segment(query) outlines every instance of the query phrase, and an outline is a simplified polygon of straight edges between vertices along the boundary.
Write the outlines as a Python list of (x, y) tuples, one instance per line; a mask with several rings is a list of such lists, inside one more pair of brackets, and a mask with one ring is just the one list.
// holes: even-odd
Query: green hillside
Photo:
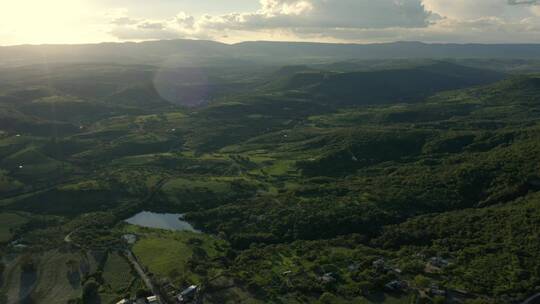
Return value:
[(353, 105), (410, 102), (418, 102), (437, 92), (486, 84), (503, 79), (504, 75), (500, 73), (462, 66), (444, 62), (436, 62), (425, 65), (405, 67), (398, 69), (387, 69), (371, 71), (351, 72), (341, 72), (335, 73), (298, 68), (280, 71), (276, 80), (269, 86), (269, 90), (304, 90), (309, 92), (312, 96), (322, 98), (328, 102)]
[[(160, 288), (181, 288), (201, 283), (203, 303), (518, 303), (537, 292), (540, 280), (538, 257), (540, 169), (540, 76), (533, 74), (507, 75), (493, 70), (507, 70), (511, 62), (490, 61), (496, 67), (488, 71), (455, 63), (429, 60), (370, 62), (277, 66), (182, 68), (169, 67), (158, 85), (153, 77), (164, 71), (158, 67), (137, 65), (77, 64), (53, 65), (49, 73), (33, 66), (1, 74), (7, 85), (0, 87), (0, 256), (0, 303), (43, 298), (43, 303), (88, 301), (88, 297), (101, 303), (116, 303), (121, 297), (149, 293), (125, 254), (130, 249)], [(202, 234), (141, 228), (124, 224), (124, 220), (142, 211), (180, 214)], [(125, 234), (133, 234), (136, 240), (132, 245), (122, 241)]]

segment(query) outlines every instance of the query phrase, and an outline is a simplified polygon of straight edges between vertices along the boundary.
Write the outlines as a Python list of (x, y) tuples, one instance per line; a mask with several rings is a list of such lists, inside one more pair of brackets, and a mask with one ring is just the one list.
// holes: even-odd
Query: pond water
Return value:
[(193, 228), (193, 226), (186, 221), (182, 220), (183, 216), (182, 214), (158, 213), (143, 211), (126, 220), (127, 223), (143, 227), (155, 228), (169, 230), (178, 231), (182, 231), (201, 232)]

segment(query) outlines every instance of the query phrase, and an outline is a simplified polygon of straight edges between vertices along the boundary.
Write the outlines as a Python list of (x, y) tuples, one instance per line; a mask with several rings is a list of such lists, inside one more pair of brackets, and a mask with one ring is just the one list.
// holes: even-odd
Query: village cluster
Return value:
[[(197, 296), (199, 289), (198, 285), (192, 285), (187, 288), (175, 296), (174, 298), (176, 302), (173, 304), (188, 304), (196, 302)], [(123, 299), (116, 303), (118, 304), (163, 304), (159, 297), (157, 295), (153, 295), (148, 297), (143, 297), (135, 299)]]

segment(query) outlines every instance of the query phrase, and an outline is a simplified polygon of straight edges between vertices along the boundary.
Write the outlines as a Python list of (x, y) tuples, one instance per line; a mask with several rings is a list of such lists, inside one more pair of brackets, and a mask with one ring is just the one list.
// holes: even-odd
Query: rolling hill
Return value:
[[(82, 299), (84, 289), (94, 286), (102, 304), (146, 292), (120, 253), (130, 246), (145, 268), (151, 269), (157, 285), (181, 287), (204, 283), (203, 299), (209, 303), (245, 302), (256, 303), (483, 303), (518, 303), (535, 293), (540, 283), (538, 236), (540, 177), (540, 84), (538, 74), (511, 75), (438, 60), (407, 61), (378, 61), (345, 67), (343, 63), (256, 67), (165, 68), (147, 65), (64, 64), (3, 69), (0, 80), (0, 214), (8, 219), (0, 246), (0, 301), (16, 303), (22, 293), (38, 299), (46, 287), (66, 292), (73, 304)], [(123, 221), (141, 211), (181, 214), (202, 233), (196, 235), (133, 227)], [(191, 108), (164, 97), (196, 95), (200, 92), (210, 100)], [(174, 83), (167, 96), (156, 84), (156, 75), (165, 70), (161, 83)], [(123, 234), (137, 234), (139, 240), (133, 245), (122, 243)], [(34, 278), (35, 284), (23, 290), (20, 286), (21, 276)], [(395, 282), (408, 286), (399, 291), (389, 289)], [(43, 303), (56, 303), (47, 296)]]
[(274, 90), (281, 91), (285, 90), (306, 91), (311, 96), (320, 97), (331, 102), (339, 104), (372, 104), (410, 102), (418, 102), (438, 92), (488, 84), (502, 79), (506, 76), (502, 73), (463, 66), (445, 62), (438, 62), (428, 65), (422, 65), (410, 68), (392, 69), (376, 71), (335, 73), (322, 71), (300, 70), (293, 70), (286, 74), (282, 70), (279, 77), (266, 87), (268, 91)]

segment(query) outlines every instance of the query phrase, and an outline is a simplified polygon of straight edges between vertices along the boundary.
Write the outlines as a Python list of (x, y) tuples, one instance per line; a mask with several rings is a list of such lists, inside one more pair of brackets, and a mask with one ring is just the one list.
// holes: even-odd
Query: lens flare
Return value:
[(211, 92), (208, 75), (203, 69), (191, 67), (174, 67), (174, 65), (168, 65), (164, 64), (156, 73), (153, 80), (154, 86), (160, 97), (174, 104), (189, 107), (196, 107), (208, 103), (211, 97)]

